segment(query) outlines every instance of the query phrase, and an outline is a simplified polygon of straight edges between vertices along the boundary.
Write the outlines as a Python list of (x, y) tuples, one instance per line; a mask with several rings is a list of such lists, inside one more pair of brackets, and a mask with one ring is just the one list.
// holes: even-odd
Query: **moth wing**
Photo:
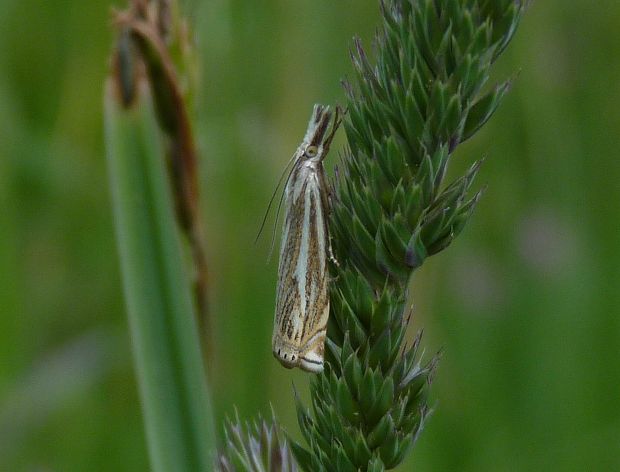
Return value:
[[(279, 263), (275, 318), (272, 345), (274, 355), (287, 367), (292, 367), (296, 365), (299, 359), (299, 348), (305, 315), (299, 288), (297, 269), (302, 241), (304, 204), (303, 197), (290, 202), (291, 188), (286, 188), (288, 200), (287, 200), (284, 226)], [(295, 184), (295, 175), (298, 169), (294, 169), (291, 183)]]

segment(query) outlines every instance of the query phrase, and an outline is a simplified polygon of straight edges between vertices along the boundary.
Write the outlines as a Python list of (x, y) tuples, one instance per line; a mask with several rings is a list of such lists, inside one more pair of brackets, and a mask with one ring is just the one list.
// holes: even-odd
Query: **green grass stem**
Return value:
[(173, 209), (172, 197), (165, 171), (164, 152), (149, 93), (144, 86), (133, 108), (123, 109), (109, 82), (105, 97), (105, 136), (117, 239), (120, 256), (124, 290), (152, 470), (166, 472), (203, 471), (212, 469), (214, 442), (211, 410), (190, 289), (190, 284)]

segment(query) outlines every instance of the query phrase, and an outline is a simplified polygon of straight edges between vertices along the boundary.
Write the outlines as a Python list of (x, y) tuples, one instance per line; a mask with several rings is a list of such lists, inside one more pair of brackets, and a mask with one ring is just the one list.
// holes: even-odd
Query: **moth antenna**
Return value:
[[(275, 246), (275, 242), (277, 226), (279, 220), (279, 216), (285, 192), (283, 191), (281, 194), (276, 212), (276, 217), (273, 228), (270, 249), (268, 256), (267, 263), (269, 263), (273, 254), (273, 251)], [(292, 168), (288, 174), (288, 175), (284, 185), (285, 190), (291, 176), (293, 172)]]
[[(260, 228), (254, 241), (254, 244), (256, 244), (264, 229), (266, 222), (268, 216), (273, 203), (277, 193), (282, 183), (282, 181), (288, 170), (290, 166), (295, 160), (296, 154), (294, 154), (288, 162), (279, 178), (278, 182), (274, 191), (269, 201), (268, 206), (266, 210), (261, 223)], [(290, 178), (290, 170), (286, 181)], [(281, 202), (278, 207), (279, 212)], [(277, 217), (276, 220), (277, 223)]]

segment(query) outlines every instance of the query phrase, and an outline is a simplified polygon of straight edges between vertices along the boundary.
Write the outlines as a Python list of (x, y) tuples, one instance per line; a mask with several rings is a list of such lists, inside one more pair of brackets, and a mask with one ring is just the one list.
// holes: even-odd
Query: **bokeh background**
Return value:
[[(620, 471), (620, 3), (614, 0), (534, 1), (514, 40), (496, 67), (496, 79), (516, 75), (515, 86), (492, 121), (471, 141), (457, 149), (451, 170), (454, 176), (481, 155), (487, 157), (478, 182), (489, 187), (466, 231), (447, 251), (427, 261), (412, 281), (416, 315), (411, 332), (424, 326), (427, 353), (445, 349), (432, 392), (436, 410), (403, 471)], [(99, 0), (0, 0), (0, 423), (0, 471), (134, 471), (149, 470), (120, 283), (102, 139), (102, 89), (112, 37), (109, 1)], [(301, 138), (313, 102), (344, 102), (339, 80), (351, 72), (347, 50), (355, 33), (368, 45), (379, 19), (376, 0), (264, 0), (193, 0), (188, 14), (196, 30), (202, 67), (197, 133), (202, 151), (202, 181), (216, 323), (217, 369), (209, 377), (219, 422), (237, 408), (241, 419), (270, 414), (271, 407), (290, 434), (297, 436), (292, 387), (306, 395), (308, 376), (282, 369), (271, 357), (270, 342), (277, 263), (266, 264), (270, 235), (252, 244), (279, 174)]]

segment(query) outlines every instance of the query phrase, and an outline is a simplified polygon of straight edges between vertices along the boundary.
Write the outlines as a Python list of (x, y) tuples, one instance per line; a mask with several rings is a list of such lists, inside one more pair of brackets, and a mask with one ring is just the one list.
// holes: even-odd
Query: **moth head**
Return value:
[(309, 122), (303, 145), (304, 152), (303, 157), (306, 159), (311, 159), (315, 161), (322, 161), (327, 154), (331, 143), (340, 124), (342, 112), (338, 106), (333, 112), (329, 106), (317, 104), (313, 107), (313, 112)]
[(318, 155), (319, 151), (319, 148), (315, 145), (308, 145), (305, 150), (305, 156), (308, 158), (314, 158)]

